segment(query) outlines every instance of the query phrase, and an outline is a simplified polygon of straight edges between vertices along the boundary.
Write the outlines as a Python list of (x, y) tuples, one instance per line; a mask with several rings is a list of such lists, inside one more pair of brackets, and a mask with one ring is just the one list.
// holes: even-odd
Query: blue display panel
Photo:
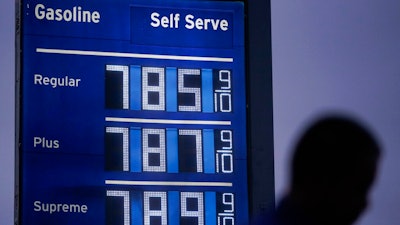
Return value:
[(246, 224), (249, 218), (247, 176), (246, 107), (244, 51), (244, 5), (239, 2), (173, 1), (110, 0), (84, 1), (24, 0), (22, 4), (22, 45), (21, 108), (19, 224), (39, 224), (168, 225), (223, 225)]

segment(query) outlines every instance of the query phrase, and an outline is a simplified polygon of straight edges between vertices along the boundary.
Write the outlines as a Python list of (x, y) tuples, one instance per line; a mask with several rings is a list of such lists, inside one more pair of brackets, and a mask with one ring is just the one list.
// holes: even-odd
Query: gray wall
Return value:
[(357, 222), (361, 225), (398, 224), (400, 220), (400, 193), (399, 189), (400, 181), (400, 34), (400, 0), (383, 0), (379, 1), (367, 0), (272, 0), (272, 41), (273, 63), (274, 125), (276, 187), (278, 199), (285, 190), (287, 174), (287, 162), (291, 155), (292, 146), (304, 125), (317, 116), (326, 112), (337, 111), (347, 113), (357, 117), (374, 130), (385, 150), (378, 178), (371, 195), (371, 205), (368, 212)]
[(14, 32), (14, 0), (1, 0), (0, 3), (0, 224), (9, 225), (13, 225), (14, 175), (14, 106), (14, 93), (15, 89), (14, 80)]
[[(316, 0), (272, 0), (273, 93), (274, 97), (274, 127), (276, 186), (278, 199), (285, 190), (287, 174), (287, 162), (290, 156), (293, 142), (306, 123), (316, 116), (331, 111), (338, 111), (348, 113), (361, 119), (376, 133), (385, 150), (378, 178), (371, 195), (372, 205), (367, 213), (359, 220), (358, 225), (397, 224), (400, 219), (400, 192), (398, 188), (400, 181), (399, 169), (400, 153), (400, 90), (400, 2), (396, 0), (383, 0), (379, 1), (365, 0), (330, 0), (326, 1)], [(0, 0), (0, 74), (1, 78), (0, 87), (0, 224), (13, 224), (14, 143), (14, 0)]]

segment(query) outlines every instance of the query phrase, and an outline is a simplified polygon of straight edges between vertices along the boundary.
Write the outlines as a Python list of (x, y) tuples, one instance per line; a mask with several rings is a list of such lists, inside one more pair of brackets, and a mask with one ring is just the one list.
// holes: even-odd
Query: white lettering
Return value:
[(46, 11), (46, 20), (54, 20), (54, 10), (50, 8), (47, 8)]
[[(229, 29), (229, 25), (228, 20), (224, 19), (202, 18), (195, 18), (195, 16), (191, 14), (187, 14), (185, 17), (185, 28), (190, 30), (194, 29), (199, 30), (210, 30), (219, 31), (217, 30), (226, 31)], [(161, 27), (164, 28), (179, 28), (180, 13), (171, 13), (168, 15), (163, 16), (157, 12), (153, 12), (149, 15), (151, 20), (150, 25), (155, 28)]]
[(180, 13), (179, 15), (178, 13), (176, 14), (172, 13), (167, 16), (162, 16), (160, 19), (160, 14), (156, 12), (153, 12), (150, 17), (151, 17), (152, 22), (150, 24), (151, 26), (156, 28), (160, 26), (160, 25), (164, 28), (179, 28)]
[(192, 29), (194, 28), (194, 24), (193, 20), (194, 16), (190, 14), (186, 16), (185, 19), (187, 24), (184, 26), (188, 29)]
[(72, 204), (56, 203), (43, 203), (40, 201), (35, 201), (34, 204), (34, 211), (37, 212), (45, 212), (50, 214), (55, 213), (61, 213), (59, 212), (66, 213), (87, 213), (88, 209), (87, 205)]
[(63, 12), (63, 16), (64, 20), (68, 22), (71, 21), (73, 16), (71, 11), (70, 10), (66, 10)]
[(33, 142), (33, 144), (34, 148), (41, 147), (39, 148), (52, 149), (58, 149), (60, 146), (59, 140), (51, 140), (47, 139), (44, 137), (34, 137)]
[(229, 25), (228, 21), (223, 19), (224, 20), (221, 20), (220, 24), (221, 30), (226, 31), (228, 30)]
[(161, 15), (159, 13), (155, 12), (154, 11), (151, 15), (151, 20), (154, 21), (150, 23), (152, 27), (159, 27), (160, 23), (160, 20), (157, 18)]
[(34, 84), (37, 85), (51, 86), (52, 88), (63, 87), (79, 87), (81, 80), (82, 79), (79, 79), (71, 78), (67, 76), (59, 78), (60, 77), (47, 77), (40, 74), (34, 74)]
[(43, 10), (45, 9), (45, 6), (41, 4), (37, 4), (35, 8), (35, 15), (37, 19), (41, 20), (45, 18), (46, 14)]
[(56, 21), (62, 21), (63, 19), (62, 10), (60, 9), (56, 9), (55, 12), (56, 15), (55, 18)]
[(216, 31), (218, 30), (227, 31), (229, 27), (229, 24), (227, 20), (223, 19), (218, 19), (204, 18), (206, 19), (200, 18), (195, 18), (193, 15), (189, 14), (185, 16), (186, 25), (184, 26), (188, 29), (194, 29), (194, 28), (198, 30), (212, 30)]
[(39, 20), (41, 20), (45, 19), (49, 21), (63, 21), (68, 22), (91, 23), (99, 23), (100, 21), (100, 14), (98, 11), (94, 11), (82, 10), (82, 7), (78, 6), (75, 6), (71, 9), (54, 9), (50, 7), (46, 8), (46, 6), (42, 4), (37, 4), (35, 7), (35, 17)]
[(99, 23), (100, 21), (100, 13), (98, 11), (94, 11), (93, 13), (92, 11), (91, 18), (94, 23)]

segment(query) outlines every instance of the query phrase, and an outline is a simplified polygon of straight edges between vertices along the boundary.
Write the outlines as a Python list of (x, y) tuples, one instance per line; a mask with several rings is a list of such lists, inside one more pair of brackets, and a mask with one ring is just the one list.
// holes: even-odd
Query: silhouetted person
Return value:
[(351, 120), (339, 117), (328, 117), (313, 124), (300, 139), (296, 146), (292, 161), (290, 188), (288, 193), (279, 204), (275, 213), (261, 223), (270, 225), (350, 225), (355, 221), (368, 205), (368, 192), (374, 180), (380, 149), (375, 139), (365, 128)]

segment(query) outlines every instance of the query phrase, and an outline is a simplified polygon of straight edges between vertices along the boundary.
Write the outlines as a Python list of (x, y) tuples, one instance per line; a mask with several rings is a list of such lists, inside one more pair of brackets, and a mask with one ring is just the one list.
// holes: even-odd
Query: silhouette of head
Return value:
[(290, 196), (298, 202), (306, 213), (312, 214), (313, 219), (319, 224), (326, 225), (330, 224), (341, 225), (347, 225), (353, 223), (367, 206), (367, 202), (368, 192), (374, 179), (378, 159), (380, 152), (379, 146), (371, 134), (363, 127), (359, 124), (349, 119), (338, 117), (328, 117), (318, 121), (310, 127), (297, 143), (292, 163), (292, 175)]

